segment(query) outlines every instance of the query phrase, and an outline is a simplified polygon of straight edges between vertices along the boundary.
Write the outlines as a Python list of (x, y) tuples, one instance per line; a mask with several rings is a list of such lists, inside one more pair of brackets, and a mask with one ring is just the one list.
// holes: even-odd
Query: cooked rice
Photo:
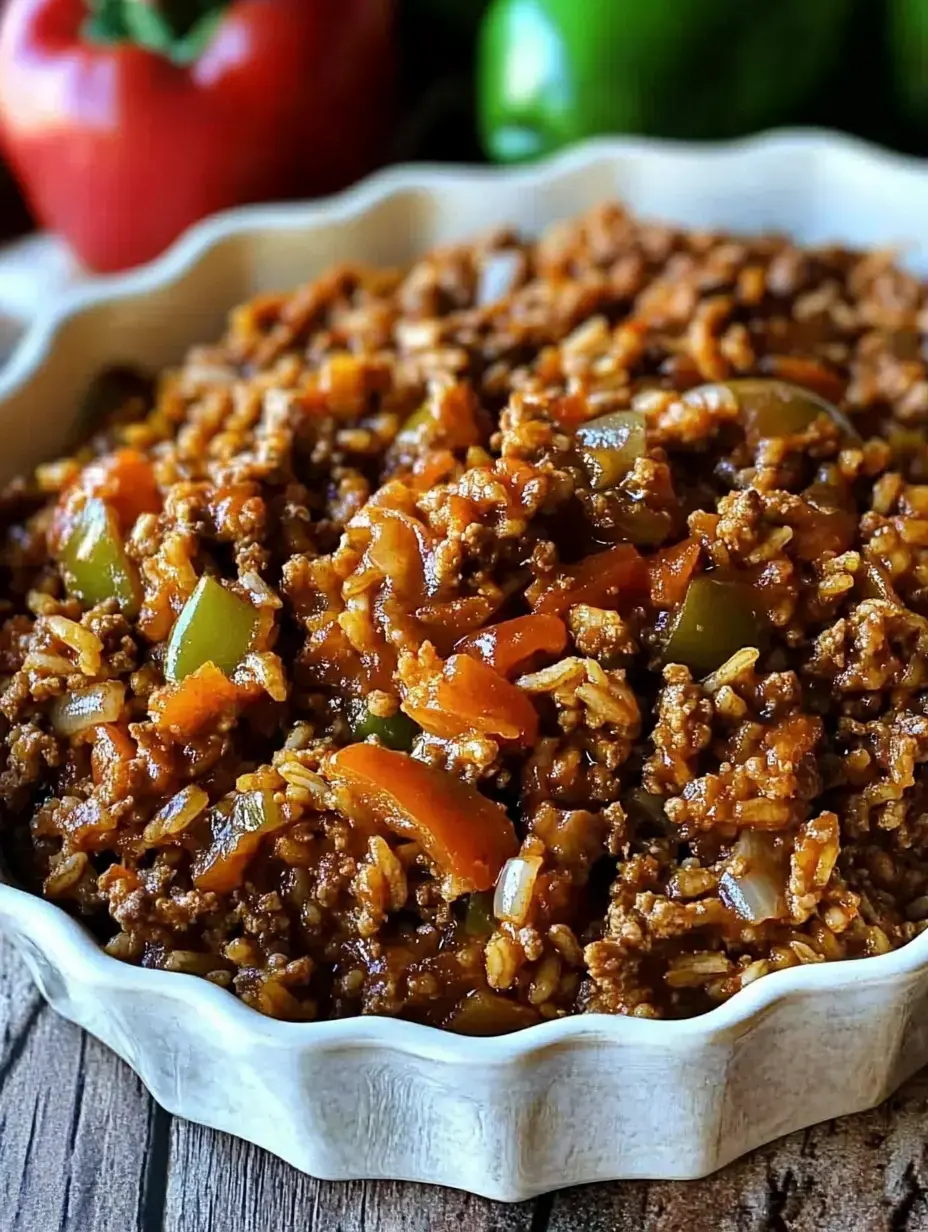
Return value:
[[(76, 457), (48, 464), (3, 492), (0, 714), (4, 848), (19, 878), (84, 919), (115, 958), (207, 978), (266, 1014), (298, 1020), (373, 1012), (488, 1034), (583, 1010), (669, 1018), (703, 1012), (774, 969), (888, 952), (928, 925), (928, 293), (886, 254), (799, 248), (783, 238), (740, 239), (641, 223), (608, 205), (529, 242), (507, 233), (427, 255), (406, 272), (342, 266), (289, 294), (263, 296), (233, 311), (225, 337), (161, 376), (144, 417), (102, 426)], [(375, 744), (389, 733), (434, 772), (506, 807), (512, 845), (538, 872), (514, 910), (494, 919), (491, 894), (404, 817), (379, 815), (347, 789), (332, 754), (360, 738)], [(681, 601), (669, 572), (644, 596), (581, 574), (583, 561), (630, 536), (653, 571), (674, 546), (692, 544), (694, 576), (748, 578), (765, 611), (766, 634), (701, 673), (667, 656)], [(234, 670), (204, 674), (195, 713), (164, 674), (171, 630), (205, 573), (254, 610), (254, 637)], [(113, 506), (141, 589), (137, 615), (69, 596), (61, 560), (62, 519), (92, 495)], [(562, 621), (562, 648), (532, 651), (508, 675), (506, 706), (481, 690), (466, 715), (450, 706), (449, 675), (489, 652), (459, 639), (536, 610)], [(857, 435), (825, 416), (799, 432), (752, 434), (732, 393), (693, 388), (749, 375), (791, 381), (837, 403)], [(614, 483), (597, 488), (573, 434), (587, 420), (634, 406), (645, 419), (646, 449)], [(53, 721), (95, 686), (106, 681), (126, 689), (117, 717), (64, 736)], [(155, 495), (146, 501), (109, 487), (108, 457), (131, 448)], [(441, 809), (443, 788), (416, 807)]]

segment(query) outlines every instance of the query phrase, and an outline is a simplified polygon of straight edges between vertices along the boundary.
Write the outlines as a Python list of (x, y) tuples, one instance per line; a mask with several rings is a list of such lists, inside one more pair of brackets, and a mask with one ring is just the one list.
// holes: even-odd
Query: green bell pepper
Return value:
[(123, 614), (131, 620), (138, 614), (142, 598), (138, 572), (126, 553), (115, 514), (101, 499), (91, 498), (80, 510), (58, 556), (67, 591), (88, 608), (112, 598), (116, 600)]
[(889, 66), (893, 92), (903, 117), (913, 125), (923, 139), (928, 133), (928, 2), (924, 0), (887, 0)]
[(761, 5), (738, 0), (494, 0), (485, 16), (480, 35), (478, 63), (479, 122), (484, 149), (497, 161), (517, 161), (546, 154), (573, 141), (598, 134), (621, 132), (689, 139), (726, 137), (791, 120), (816, 92), (823, 90), (840, 55), (846, 20), (855, 8), (854, 0), (781, 0)]
[(229, 676), (249, 651), (258, 623), (258, 613), (247, 600), (227, 589), (209, 575), (203, 575), (181, 611), (173, 627), (166, 650), (164, 670), (166, 679), (177, 683), (209, 661)]
[(352, 738), (356, 741), (363, 741), (375, 735), (386, 748), (407, 752), (411, 750), (414, 740), (421, 728), (399, 709), (390, 718), (382, 718), (373, 714), (364, 701), (349, 703), (349, 720)]
[(711, 575), (700, 575), (690, 582), (685, 598), (672, 626), (663, 654), (664, 662), (684, 664), (700, 677), (714, 671), (742, 648), (759, 646), (764, 632), (759, 621), (750, 587), (738, 581), (716, 578)]

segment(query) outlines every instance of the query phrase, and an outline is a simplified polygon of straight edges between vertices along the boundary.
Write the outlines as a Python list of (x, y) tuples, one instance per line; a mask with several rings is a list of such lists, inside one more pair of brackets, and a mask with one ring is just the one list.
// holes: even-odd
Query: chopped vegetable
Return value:
[(209, 796), (205, 790), (196, 784), (189, 784), (178, 792), (162, 807), (145, 827), (143, 834), (143, 841), (149, 845), (157, 845), (184, 832), (209, 805)]
[(482, 661), (465, 654), (455, 654), (445, 663), (441, 676), (431, 678), (425, 685), (410, 689), (402, 704), (404, 712), (428, 733), (451, 739), (472, 729), (529, 747), (534, 743), (538, 732), (538, 716), (533, 704), (524, 692)]
[(391, 716), (385, 718), (373, 714), (364, 701), (357, 701), (349, 704), (349, 718), (352, 737), (357, 741), (362, 741), (374, 736), (386, 747), (394, 750), (409, 751), (419, 728), (410, 718), (398, 710)]
[(586, 604), (603, 607), (616, 607), (620, 598), (639, 599), (649, 592), (648, 566), (633, 545), (622, 543), (606, 550), (586, 557), (577, 565), (561, 571), (557, 580), (543, 589), (533, 603), (534, 613), (542, 615), (561, 615), (576, 604)]
[(468, 936), (477, 937), (487, 937), (494, 931), (495, 925), (493, 913), (493, 894), (489, 891), (481, 891), (470, 894), (468, 898), (464, 925), (464, 929)]
[(53, 702), (50, 713), (51, 722), (57, 733), (63, 736), (73, 736), (88, 728), (103, 724), (113, 723), (119, 718), (124, 701), (125, 687), (121, 681), (105, 681), (62, 694)]
[(107, 776), (128, 765), (135, 757), (137, 752), (136, 745), (123, 725), (115, 723), (106, 723), (95, 726), (91, 759), (92, 775), (95, 786), (101, 784)]
[(496, 885), (493, 902), (493, 914), (499, 920), (521, 925), (525, 922), (529, 913), (535, 882), (543, 863), (541, 857), (535, 856), (529, 857), (517, 856), (508, 860), (501, 871)]
[(169, 681), (180, 681), (209, 661), (229, 676), (250, 649), (258, 621), (258, 613), (247, 600), (235, 594), (208, 575), (204, 575), (183, 608), (172, 629), (165, 656), (165, 676)]
[(655, 547), (664, 542), (670, 534), (673, 526), (673, 517), (669, 510), (652, 508), (643, 502), (638, 500), (627, 502), (614, 511), (610, 511), (610, 538), (620, 539), (641, 547)]
[(116, 514), (122, 534), (128, 534), (141, 513), (159, 513), (163, 504), (150, 460), (136, 449), (122, 448), (97, 460), (85, 468), (80, 477), (79, 486), (90, 497), (100, 497)]
[(646, 454), (645, 416), (640, 412), (631, 410), (615, 411), (585, 423), (575, 433), (576, 446), (595, 490), (600, 490), (615, 486), (633, 467), (636, 460)]
[(458, 1034), (481, 1037), (505, 1034), (531, 1026), (540, 1021), (540, 1014), (531, 1007), (489, 990), (479, 989), (470, 993), (454, 1008), (442, 1025), (447, 1029)]
[(485, 627), (460, 639), (454, 647), (455, 651), (478, 658), (503, 676), (510, 676), (522, 670), (527, 662), (539, 654), (556, 656), (564, 650), (567, 640), (567, 632), (563, 621), (558, 616), (531, 614)]
[(688, 539), (656, 553), (648, 559), (648, 565), (652, 603), (656, 608), (671, 609), (683, 602), (694, 571), (699, 561), (701, 549), (697, 540)]
[(429, 546), (424, 528), (415, 519), (394, 511), (376, 510), (376, 515), (370, 526), (371, 537), (366, 556), (371, 564), (382, 573), (392, 592), (410, 602), (420, 602), (426, 593), (426, 566), (429, 559)]
[(759, 646), (761, 632), (750, 586), (740, 581), (701, 574), (690, 582), (682, 607), (674, 622), (663, 656), (665, 662), (684, 664), (700, 676), (715, 670), (741, 648)]
[(288, 822), (269, 790), (235, 794), (230, 813), (217, 812), (217, 823), (210, 846), (196, 857), (193, 867), (193, 882), (198, 889), (218, 893), (227, 893), (242, 884), (247, 866), (257, 851), (264, 837), (280, 829)]
[(526, 266), (525, 256), (518, 248), (491, 250), (485, 254), (480, 264), (475, 299), (477, 307), (481, 307), (502, 299), (514, 290), (524, 273)]
[(746, 433), (755, 439), (802, 434), (821, 416), (826, 416), (837, 425), (843, 437), (852, 442), (859, 442), (860, 437), (850, 420), (833, 404), (812, 390), (785, 381), (769, 378), (740, 378), (713, 385), (698, 386), (684, 394), (684, 401), (705, 398), (715, 394), (722, 399), (734, 399), (738, 406)]
[(853, 542), (857, 531), (858, 517), (845, 485), (840, 480), (836, 482), (814, 482), (802, 492), (803, 499), (816, 511), (808, 525), (793, 527), (793, 537), (797, 553), (805, 559), (814, 559), (828, 552), (838, 555), (847, 550)]
[(192, 739), (205, 727), (213, 725), (225, 713), (234, 712), (241, 699), (242, 692), (213, 662), (206, 662), (179, 682), (156, 691), (150, 704), (150, 712), (157, 727), (182, 740)]
[(743, 829), (733, 850), (734, 868), (727, 870), (720, 879), (719, 890), (722, 901), (742, 919), (757, 924), (769, 919), (781, 918), (787, 916), (785, 858), (778, 850), (772, 835)]
[(372, 820), (419, 844), (442, 872), (454, 877), (459, 894), (493, 888), (503, 863), (518, 850), (515, 832), (505, 810), (470, 785), (445, 771), (419, 762), (407, 754), (360, 742), (339, 750), (330, 760), (331, 779), (345, 788), (353, 802)]
[[(495, 162), (533, 160), (584, 139), (603, 134), (631, 134), (693, 140), (719, 139), (780, 125), (793, 116), (806, 114), (826, 82), (833, 88), (835, 66), (848, 57), (846, 40), (859, 8), (850, 0), (781, 0), (745, 13), (744, 0), (695, 0), (677, 4), (638, 0), (491, 0), (481, 27), (477, 59), (477, 115), (483, 149)], [(905, 80), (916, 82), (913, 132), (924, 131), (928, 110), (922, 44), (909, 38)], [(681, 100), (681, 83), (694, 83)], [(920, 15), (920, 0), (907, 0)], [(912, 25), (919, 31), (925, 24), (916, 17)]]
[(151, 260), (194, 222), (217, 211), (249, 202), (314, 197), (351, 184), (381, 159), (390, 131), (394, 85), (395, 5), (389, 0), (61, 0), (4, 0), (0, 61), (0, 114), (5, 160), (14, 169), (41, 223), (63, 235), (82, 264), (98, 272), (122, 269)]
[(85, 503), (69, 521), (68, 527), (57, 555), (67, 590), (88, 608), (115, 598), (124, 615), (131, 620), (137, 615), (141, 604), (141, 588), (135, 564), (127, 556), (114, 512), (100, 498), (92, 498)]
[(443, 601), (430, 601), (416, 608), (415, 617), (422, 624), (427, 637), (441, 653), (449, 652), (464, 635), (481, 629), (491, 617), (504, 596), (478, 594), (461, 596)]

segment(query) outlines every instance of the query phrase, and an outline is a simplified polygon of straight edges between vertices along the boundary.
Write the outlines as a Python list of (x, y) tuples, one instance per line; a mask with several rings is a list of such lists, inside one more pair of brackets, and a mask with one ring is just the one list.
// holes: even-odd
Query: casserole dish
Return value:
[[(0, 889), (0, 916), (23, 951), (49, 1001), (129, 1059), (160, 1101), (175, 1112), (245, 1135), (320, 1177), (396, 1177), (454, 1184), (495, 1198), (516, 1199), (560, 1185), (623, 1176), (695, 1176), (784, 1131), (875, 1102), (925, 1059), (921, 1028), (921, 939), (900, 952), (866, 962), (786, 971), (764, 980), (702, 1018), (672, 1024), (593, 1016), (553, 1022), (509, 1038), (477, 1041), (441, 1035), (414, 1024), (367, 1018), (300, 1026), (264, 1021), (217, 990), (177, 976), (116, 966), (60, 911), (5, 886)], [(402, 263), (421, 249), (509, 220), (529, 231), (615, 195), (637, 210), (694, 226), (786, 230), (805, 243), (832, 238), (855, 244), (910, 243), (917, 264), (918, 220), (928, 188), (919, 167), (822, 135), (781, 135), (713, 150), (596, 142), (548, 165), (517, 174), (423, 169), (391, 172), (321, 206), (245, 210), (204, 224), (154, 267), (73, 292), (34, 326), (8, 368), (3, 394), (9, 472), (29, 466), (64, 443), (73, 418), (73, 398), (101, 366), (125, 361), (155, 368), (178, 359), (186, 343), (215, 333), (227, 307), (252, 293), (314, 274), (337, 258)], [(43, 433), (16, 432), (41, 406)]]

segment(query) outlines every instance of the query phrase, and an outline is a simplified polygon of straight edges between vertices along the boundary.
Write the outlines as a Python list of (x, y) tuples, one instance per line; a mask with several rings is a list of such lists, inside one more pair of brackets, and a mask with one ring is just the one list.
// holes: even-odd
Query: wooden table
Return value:
[(622, 1183), (576, 1188), (510, 1207), (449, 1190), (402, 1183), (329, 1183), (312, 1180), (256, 1147), (172, 1117), (155, 1105), (131, 1070), (94, 1039), (57, 1017), (41, 1000), (11, 946), (0, 940), (0, 1228), (5, 1232), (319, 1232), (675, 1232), (904, 1232), (928, 1228), (928, 1070), (912, 1081), (898, 1095), (874, 1111), (792, 1135), (704, 1181), (689, 1183)]

